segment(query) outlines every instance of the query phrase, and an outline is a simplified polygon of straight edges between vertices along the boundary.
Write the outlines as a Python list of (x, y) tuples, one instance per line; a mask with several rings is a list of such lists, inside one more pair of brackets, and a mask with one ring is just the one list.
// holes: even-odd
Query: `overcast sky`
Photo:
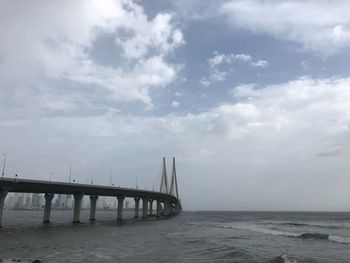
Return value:
[(115, 185), (135, 187), (136, 175), (140, 187), (159, 188), (162, 156), (166, 156), (169, 174), (172, 156), (176, 156), (180, 198), (186, 209), (268, 210), (350, 210), (350, 2), (341, 0), (285, 0), (182, 1), (150, 0), (145, 1), (117, 0), (30, 0), (0, 0), (0, 152), (8, 154), (5, 176), (12, 177), (16, 174), (21, 178), (47, 179), (53, 171), (53, 180), (68, 181), (70, 163), (73, 176), (79, 183), (93, 177), (95, 184), (108, 184), (111, 171)]

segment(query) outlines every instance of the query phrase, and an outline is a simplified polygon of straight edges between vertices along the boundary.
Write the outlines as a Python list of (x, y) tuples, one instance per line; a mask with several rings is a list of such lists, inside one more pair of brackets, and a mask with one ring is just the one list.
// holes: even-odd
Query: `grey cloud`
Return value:
[(320, 157), (335, 157), (341, 155), (343, 152), (343, 148), (340, 146), (330, 149), (322, 151), (316, 154), (318, 155), (315, 156)]
[[(344, 125), (349, 123), (348, 107), (349, 95), (349, 79), (305, 79), (257, 88), (248, 85), (244, 94), (253, 94), (249, 99), (224, 104), (196, 114), (153, 116), (126, 115), (116, 111), (94, 116), (67, 116), (36, 119), (30, 122), (22, 123), (20, 128), (5, 123), (0, 131), (0, 138), (7, 138), (0, 145), (1, 150), (8, 153), (9, 159), (7, 171), (8, 176), (18, 173), (21, 177), (45, 179), (51, 170), (55, 168), (55, 180), (67, 180), (67, 163), (74, 163), (74, 174), (78, 181), (83, 181), (86, 176), (93, 177), (96, 183), (107, 184), (110, 170), (121, 185), (133, 186), (135, 174), (139, 177), (140, 184), (150, 187), (157, 184), (160, 177), (159, 168), (162, 156), (176, 156), (178, 160), (178, 175), (180, 195), (186, 208), (191, 209), (213, 208), (220, 209), (296, 209), (301, 210), (330, 208), (308, 199), (308, 195), (321, 198), (323, 194), (342, 190), (345, 183), (350, 183), (347, 174), (348, 159), (343, 154), (324, 162), (314, 154), (325, 149), (341, 145), (344, 150), (349, 149), (348, 130)], [(347, 204), (339, 200), (335, 194), (328, 200), (333, 209), (343, 209)], [(207, 198), (207, 192), (218, 191), (215, 200), (208, 200), (204, 203), (197, 201)], [(312, 189), (306, 185), (313, 185)], [(297, 200), (309, 200), (302, 202)]]

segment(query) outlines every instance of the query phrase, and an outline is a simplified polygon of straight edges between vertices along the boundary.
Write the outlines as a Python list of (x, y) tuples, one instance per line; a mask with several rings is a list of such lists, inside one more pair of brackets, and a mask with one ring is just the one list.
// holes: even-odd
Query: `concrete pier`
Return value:
[(175, 204), (174, 211), (174, 212), (176, 215), (180, 213), (181, 209), (180, 210), (180, 205), (179, 204)]
[(50, 193), (46, 193), (44, 196), (45, 200), (44, 213), (43, 219), (43, 223), (50, 223), (50, 216), (51, 210), (52, 200), (54, 196), (54, 194)]
[(160, 217), (162, 209), (161, 205), (161, 201), (159, 200), (157, 200), (156, 205), (157, 205), (156, 210), (156, 216), (159, 217)]
[(81, 203), (83, 196), (83, 194), (74, 194), (74, 206), (73, 219), (73, 223), (80, 223), (80, 217)]
[(148, 212), (148, 202), (149, 198), (147, 197), (143, 197), (145, 198), (142, 198), (143, 205), (142, 214), (142, 218), (145, 218), (143, 219), (147, 218)]
[(171, 210), (171, 205), (169, 201), (165, 201), (164, 204), (164, 216), (170, 216)]
[(91, 221), (95, 221), (96, 207), (96, 205), (98, 197), (97, 195), (90, 195), (90, 213), (89, 220)]
[(117, 216), (117, 221), (122, 221), (123, 219), (123, 209), (125, 196), (117, 196), (118, 201)]
[(140, 199), (141, 198), (137, 197), (135, 199), (134, 197), (135, 203), (135, 218), (138, 218), (139, 216), (139, 205)]
[(153, 201), (155, 201), (151, 199), (150, 201), (149, 199), (149, 215), (152, 216), (153, 214)]
[(2, 225), (2, 217), (4, 206), (5, 199), (8, 192), (3, 190), (0, 190), (0, 228)]

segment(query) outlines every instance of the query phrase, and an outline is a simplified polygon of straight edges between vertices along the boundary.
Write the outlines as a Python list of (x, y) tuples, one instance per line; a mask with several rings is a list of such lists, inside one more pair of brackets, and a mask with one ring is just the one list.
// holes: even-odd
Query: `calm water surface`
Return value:
[(115, 222), (116, 213), (112, 211), (97, 211), (97, 221), (93, 225), (88, 222), (88, 211), (82, 211), (82, 219), (83, 223), (76, 225), (71, 224), (72, 211), (52, 211), (52, 223), (48, 225), (41, 224), (42, 211), (4, 211), (3, 226), (0, 230), (0, 259), (9, 259), (16, 258), (29, 261), (39, 259), (43, 262), (270, 262), (279, 255), (288, 255), (297, 258), (298, 262), (343, 263), (350, 262), (350, 213), (284, 213), (250, 212), (183, 212), (180, 216), (168, 219), (162, 219), (150, 218), (146, 220), (132, 218), (132, 213), (125, 212), (125, 224), (119, 225)]

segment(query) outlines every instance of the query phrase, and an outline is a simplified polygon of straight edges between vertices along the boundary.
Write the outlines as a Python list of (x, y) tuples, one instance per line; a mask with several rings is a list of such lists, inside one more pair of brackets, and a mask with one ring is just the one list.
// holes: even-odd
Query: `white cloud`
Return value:
[(266, 67), (269, 65), (267, 61), (263, 60), (254, 60), (252, 56), (248, 54), (240, 53), (242, 54), (222, 54), (216, 51), (213, 54), (214, 56), (208, 60), (208, 65), (209, 63), (210, 67), (214, 69), (218, 67), (219, 65), (224, 64), (231, 64), (235, 62), (247, 63), (252, 66), (259, 67)]
[(239, 54), (235, 55), (231, 54), (230, 55), (226, 55), (228, 60), (230, 61), (231, 60), (237, 60), (243, 62), (251, 62), (252, 58), (250, 55), (246, 54)]
[[(152, 88), (162, 87), (175, 80), (178, 67), (167, 63), (166, 56), (184, 43), (182, 34), (175, 24), (171, 15), (166, 13), (157, 15), (152, 19), (148, 18), (141, 7), (132, 1), (116, 0), (98, 1), (94, 0), (82, 1), (49, 1), (36, 0), (27, 2), (0, 1), (0, 80), (8, 90), (21, 83), (22, 92), (34, 94), (33, 82), (47, 88), (40, 91), (49, 97), (52, 92), (57, 92), (57, 86), (67, 85), (63, 81), (68, 81), (82, 88), (88, 85), (95, 87), (100, 95), (106, 93), (105, 98), (117, 101), (141, 101), (151, 106), (152, 101), (149, 93)], [(98, 38), (107, 36), (115, 39), (115, 50), (123, 55), (121, 60), (109, 65), (99, 63), (90, 55)], [(113, 96), (106, 96), (109, 92)], [(64, 96), (69, 97), (69, 92)]]
[(176, 108), (179, 107), (180, 103), (177, 101), (172, 101), (172, 107)]
[[(125, 115), (114, 111), (106, 114), (93, 116), (43, 118), (25, 122), (17, 122), (26, 133), (19, 137), (26, 149), (20, 146), (16, 123), (1, 122), (0, 136), (8, 138), (2, 145), (2, 149), (8, 148), (12, 159), (18, 158), (17, 166), (9, 165), (8, 172), (15, 172), (15, 169), (26, 171), (28, 177), (43, 173), (41, 169), (49, 170), (46, 163), (52, 166), (59, 156), (60, 162), (70, 156), (77, 165), (76, 171), (91, 173), (102, 171), (101, 167), (111, 166), (126, 173), (120, 180), (126, 184), (131, 173), (143, 174), (142, 181), (151, 182), (157, 174), (155, 167), (153, 176), (145, 172), (145, 165), (149, 162), (158, 167), (160, 156), (177, 156), (179, 161), (178, 173), (182, 200), (187, 208), (258, 209), (341, 209), (349, 205), (335, 193), (343, 191), (349, 199), (350, 195), (344, 186), (350, 183), (348, 175), (348, 160), (350, 153), (350, 78), (313, 79), (305, 77), (290, 82), (260, 87), (255, 84), (242, 85), (232, 90), (233, 101), (201, 112), (182, 115), (172, 114), (161, 116), (145, 116)], [(200, 198), (204, 198), (208, 191), (218, 191), (215, 201), (207, 201), (205, 207), (191, 198), (194, 194)], [(27, 162), (20, 162), (26, 158), (42, 159), (43, 164), (25, 169)], [(326, 193), (329, 197), (329, 205), (314, 201)], [(42, 146), (36, 147), (37, 151), (29, 151), (34, 144), (42, 141)], [(227, 203), (227, 198), (235, 200), (240, 196), (240, 202)], [(55, 134), (55, 139), (43, 136)], [(102, 176), (95, 180), (105, 182)], [(31, 140), (39, 134), (41, 139)], [(57, 145), (58, 138), (65, 138)], [(304, 202), (295, 202), (300, 200), (309, 200)], [(138, 159), (138, 166), (133, 164)], [(67, 149), (75, 149), (72, 153)], [(93, 153), (87, 149), (95, 149)]]
[(258, 61), (253, 61), (252, 64), (252, 66), (257, 67), (264, 68), (268, 66), (269, 65), (267, 61), (263, 60), (256, 60)]
[[(204, 86), (210, 86), (211, 83), (216, 82), (224, 81), (229, 72), (220, 69), (219, 67), (223, 65), (229, 66), (237, 62), (250, 65), (249, 66), (260, 68), (266, 68), (269, 64), (267, 61), (259, 59), (260, 60), (255, 60), (251, 55), (242, 53), (243, 54), (222, 54), (216, 51), (213, 53), (213, 57), (208, 59), (208, 63), (210, 68), (210, 75), (208, 78), (204, 77), (199, 82)], [(235, 70), (230, 66), (227, 71), (233, 72)]]
[(143, 10), (140, 10), (133, 15), (133, 21), (132, 19), (125, 29), (128, 33), (132, 32), (133, 37), (131, 37), (117, 39), (117, 42), (123, 47), (124, 55), (128, 58), (142, 58), (153, 49), (156, 49), (165, 54), (173, 50), (180, 45), (184, 43), (183, 36), (180, 30), (176, 29), (172, 23), (172, 16), (169, 14), (158, 14), (153, 20), (149, 21), (147, 17), (144, 15)]
[(310, 67), (308, 61), (304, 60), (301, 62), (301, 66), (304, 71), (308, 71)]
[(235, 1), (228, 1), (222, 4), (220, 12), (227, 15), (233, 27), (251, 31), (257, 34), (268, 34), (279, 39), (296, 42), (301, 44), (306, 49), (328, 54), (335, 52), (342, 48), (349, 46), (350, 34), (350, 20), (348, 13), (350, 6), (349, 2), (340, 0), (330, 1), (326, 0), (286, 1), (282, 1), (274, 0), (270, 1), (254, 0), (239, 0)]
[(204, 86), (206, 86), (206, 87), (210, 85), (212, 83), (206, 78), (204, 77), (200, 79), (200, 83)]

